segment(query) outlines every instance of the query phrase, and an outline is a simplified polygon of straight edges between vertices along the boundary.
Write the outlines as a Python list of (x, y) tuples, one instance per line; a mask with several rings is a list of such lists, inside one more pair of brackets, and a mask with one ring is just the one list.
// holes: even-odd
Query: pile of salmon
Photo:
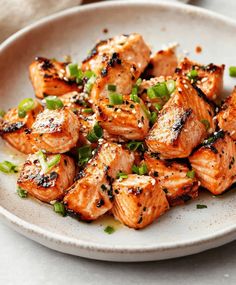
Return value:
[[(219, 104), (222, 93), (224, 65), (207, 64), (203, 65), (186, 58), (178, 59), (174, 48), (168, 48), (153, 54), (141, 35), (135, 34), (117, 36), (97, 43), (77, 69), (84, 74), (81, 81), (68, 74), (68, 66), (72, 62), (60, 62), (55, 59), (37, 57), (31, 64), (29, 68), (30, 77), (37, 99), (34, 99), (34, 108), (28, 111), (24, 117), (19, 117), (18, 107), (10, 109), (0, 121), (0, 134), (10, 145), (28, 156), (19, 173), (17, 184), (31, 195), (46, 203), (61, 202), (68, 213), (85, 221), (93, 221), (106, 214), (112, 214), (117, 220), (131, 228), (140, 229), (149, 225), (172, 207), (198, 197), (200, 187), (205, 188), (215, 195), (223, 194), (236, 180), (236, 145), (236, 88), (223, 104)], [(47, 172), (43, 171), (39, 156), (39, 151), (49, 163), (58, 153), (61, 159)], [(84, 163), (78, 163), (78, 150), (84, 147), (92, 148), (91, 157)], [(63, 104), (59, 108), (50, 109), (44, 104), (48, 96), (57, 96)], [(120, 100), (111, 101), (111, 94)], [(88, 76), (92, 72), (93, 80)]]

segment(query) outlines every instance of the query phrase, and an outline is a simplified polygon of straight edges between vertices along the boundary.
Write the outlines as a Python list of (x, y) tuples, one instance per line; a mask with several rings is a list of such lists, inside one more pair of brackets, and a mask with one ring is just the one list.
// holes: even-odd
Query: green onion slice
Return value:
[(229, 75), (232, 77), (236, 77), (236, 66), (230, 66), (229, 69)]
[(83, 146), (77, 149), (78, 157), (78, 161), (80, 166), (82, 166), (88, 162), (92, 156), (92, 148), (88, 145), (84, 145), (86, 146)]
[(108, 91), (110, 91), (115, 92), (116, 90), (116, 85), (110, 84), (108, 84), (107, 87)]
[(0, 117), (4, 117), (4, 116), (6, 113), (4, 110), (0, 109)]
[(82, 112), (87, 113), (93, 113), (93, 109), (91, 108), (86, 108), (82, 110), (84, 111)]
[(127, 174), (123, 172), (119, 172), (119, 174), (118, 172), (116, 178), (119, 179), (124, 179), (128, 178), (128, 174)]
[(163, 105), (158, 103), (153, 103), (154, 107), (159, 111), (161, 111), (161, 110), (163, 107)]
[(45, 175), (47, 173), (55, 166), (60, 162), (61, 156), (60, 154), (54, 155), (48, 162), (46, 156), (40, 149), (37, 153), (37, 156), (39, 160), (42, 170), (42, 171)]
[(104, 230), (105, 233), (110, 234), (114, 233), (115, 231), (114, 227), (110, 226), (107, 226)]
[(194, 80), (198, 77), (198, 73), (197, 70), (193, 69), (190, 71), (189, 71), (187, 75), (190, 80), (192, 80), (190, 79)]
[(71, 63), (66, 66), (66, 70), (69, 76), (69, 77), (74, 78), (78, 76), (78, 70), (79, 72), (78, 67), (78, 65), (73, 63)]
[(195, 171), (193, 170), (189, 171), (186, 173), (186, 175), (187, 177), (193, 179), (195, 176)]
[(112, 105), (119, 105), (123, 104), (123, 96), (121, 94), (115, 93), (110, 93), (109, 96), (109, 103)]
[(49, 96), (45, 98), (46, 103), (46, 107), (51, 110), (54, 110), (62, 108), (64, 105), (62, 101), (56, 96)]
[(150, 122), (153, 126), (156, 121), (157, 119), (157, 113), (155, 112), (151, 112)]
[(136, 141), (132, 141), (128, 143), (126, 144), (128, 145), (126, 145), (129, 150), (132, 151), (137, 151), (135, 150), (144, 151), (145, 149), (143, 143), (143, 142)]
[(20, 198), (27, 198), (28, 196), (28, 192), (20, 187), (17, 188), (17, 193)]
[(198, 209), (202, 209), (207, 208), (207, 205), (199, 204), (197, 204), (196, 207)]
[(32, 110), (33, 108), (34, 110), (35, 105), (34, 100), (31, 98), (27, 98), (23, 99), (19, 104), (18, 107), (18, 116), (21, 118), (25, 117), (28, 111)]
[(0, 163), (0, 171), (7, 174), (13, 173), (17, 173), (18, 171), (18, 166), (12, 163), (13, 162), (6, 161), (4, 161)]
[(53, 206), (54, 212), (58, 213), (59, 214), (64, 217), (66, 216), (66, 210), (64, 204), (62, 202), (58, 202), (58, 201), (54, 203)]
[(148, 171), (147, 167), (145, 163), (142, 163), (140, 166), (134, 165), (133, 164), (132, 169), (133, 173), (140, 175), (144, 175), (148, 173)]
[(91, 143), (97, 142), (98, 140), (98, 139), (102, 138), (103, 134), (103, 130), (99, 124), (100, 123), (96, 123), (91, 131), (88, 133), (87, 138)]
[(175, 81), (173, 80), (167, 80), (166, 82), (166, 86), (168, 90), (169, 94), (172, 94), (176, 87)]
[(130, 97), (131, 100), (136, 103), (140, 103), (140, 99), (137, 94), (131, 94)]
[(202, 119), (201, 122), (205, 127), (207, 131), (210, 127), (210, 124), (208, 120), (204, 119)]

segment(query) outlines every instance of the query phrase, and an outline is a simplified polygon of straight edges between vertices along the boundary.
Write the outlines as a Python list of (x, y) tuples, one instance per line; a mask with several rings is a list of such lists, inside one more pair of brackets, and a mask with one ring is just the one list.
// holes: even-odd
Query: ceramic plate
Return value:
[[(223, 17), (207, 11), (189, 6), (177, 4), (163, 4), (150, 1), (136, 2), (110, 2), (75, 8), (54, 15), (26, 28), (14, 35), (0, 46), (0, 107), (6, 109), (11, 106), (15, 106), (19, 100), (25, 97), (33, 96), (33, 92), (28, 76), (28, 67), (35, 56), (40, 55), (50, 58), (54, 57), (60, 59), (69, 54), (75, 59), (81, 60), (91, 48), (97, 40), (123, 33), (127, 34), (133, 32), (141, 33), (154, 50), (160, 49), (162, 45), (172, 42), (178, 42), (183, 53), (189, 52), (192, 59), (205, 63), (224, 63), (227, 67), (235, 62), (235, 45), (236, 23)], [(105, 218), (90, 224), (79, 222), (69, 217), (63, 218), (54, 213), (51, 206), (42, 203), (33, 199), (20, 199), (16, 193), (16, 177), (0, 174), (0, 215), (3, 221), (22, 234), (46, 246), (59, 251), (85, 257), (104, 260), (121, 261), (138, 261), (157, 260), (187, 255), (195, 253), (224, 244), (236, 238), (236, 196), (235, 191), (231, 191), (220, 198), (215, 198), (208, 193), (202, 193), (199, 199), (190, 202), (183, 206), (173, 208), (156, 222), (144, 230), (136, 231), (123, 226), (115, 225), (117, 231), (111, 235), (104, 233), (104, 227), (113, 223), (111, 219)], [(1, 141), (0, 152), (0, 160), (6, 159), (17, 162), (23, 158), (13, 152)], [(226, 93), (232, 88), (236, 81), (229, 78), (226, 67), (225, 83)], [(206, 204), (208, 209), (197, 209), (195, 204)], [(202, 53), (196, 55), (195, 46), (202, 46)], [(108, 29), (108, 33), (104, 34), (104, 29)]]

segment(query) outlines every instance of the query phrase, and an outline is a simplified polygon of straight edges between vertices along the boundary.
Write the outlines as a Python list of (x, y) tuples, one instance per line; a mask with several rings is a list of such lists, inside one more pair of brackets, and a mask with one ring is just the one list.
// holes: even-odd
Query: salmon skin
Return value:
[(157, 182), (160, 186), (162, 190), (166, 193), (167, 199), (170, 205), (170, 206), (174, 206), (178, 205), (183, 204), (191, 199), (198, 198), (198, 189), (200, 184), (195, 177), (189, 177), (188, 174), (190, 170), (186, 165), (179, 163), (175, 161), (168, 161), (153, 157), (149, 154), (145, 153), (144, 160), (147, 166), (149, 175), (155, 178)]
[(189, 157), (189, 160), (195, 172), (197, 177), (200, 181), (202, 186), (209, 190), (209, 191), (215, 195), (218, 195), (222, 193), (233, 184), (236, 180), (236, 166), (235, 162), (236, 154), (236, 148), (235, 143), (229, 135), (222, 131), (219, 131), (205, 141), (202, 146)]
[(169, 209), (169, 205), (164, 192), (163, 191), (155, 180), (155, 179), (149, 176), (143, 176), (135, 174), (129, 174), (127, 178), (117, 180), (113, 183), (112, 187), (114, 191), (114, 205), (112, 211), (116, 219), (117, 219), (129, 227), (136, 229), (140, 229), (145, 227), (150, 224), (159, 217), (163, 214)]
[(121, 146), (115, 143), (105, 142), (99, 147), (97, 152), (93, 158), (89, 161), (84, 170), (81, 178), (74, 183), (69, 190), (64, 199), (64, 203), (66, 206), (68, 212), (78, 215), (82, 220), (94, 220), (111, 209), (113, 205), (113, 193), (111, 185), (119, 172), (123, 172), (130, 173), (134, 159), (134, 155), (126, 150), (123, 150)]
[[(19, 175), (17, 182), (18, 186), (30, 193), (34, 197), (44, 202), (49, 202), (62, 199), (65, 193), (67, 188), (71, 186), (73, 182), (75, 174), (75, 165), (73, 159), (66, 155), (61, 155), (59, 163), (55, 165), (52, 169), (46, 173), (42, 172), (42, 167), (39, 160), (37, 154), (30, 154), (27, 158)], [(50, 161), (53, 157), (53, 155), (47, 155), (47, 160)]]

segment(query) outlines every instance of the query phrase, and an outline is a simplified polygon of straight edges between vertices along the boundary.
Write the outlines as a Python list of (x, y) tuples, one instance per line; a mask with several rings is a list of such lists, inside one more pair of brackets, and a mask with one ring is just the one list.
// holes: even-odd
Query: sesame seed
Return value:
[(180, 92), (182, 92), (182, 90), (179, 86), (177, 90)]
[(203, 83), (207, 81), (208, 79), (209, 78), (205, 77), (201, 79), (202, 84)]
[(135, 114), (137, 113), (136, 110), (132, 110), (132, 113)]
[(143, 126), (143, 125), (140, 121), (138, 124), (139, 129), (140, 128), (144, 127)]
[(187, 84), (184, 84), (184, 86), (187, 90), (189, 88)]

